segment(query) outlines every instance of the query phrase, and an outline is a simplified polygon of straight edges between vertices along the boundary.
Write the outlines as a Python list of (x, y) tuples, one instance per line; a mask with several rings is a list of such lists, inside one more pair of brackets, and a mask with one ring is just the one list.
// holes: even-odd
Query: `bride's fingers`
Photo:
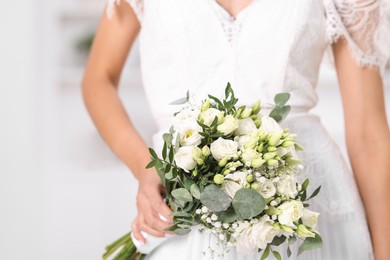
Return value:
[(146, 242), (145, 238), (143, 236), (140, 232), (138, 218), (137, 218), (133, 221), (132, 226), (132, 231), (134, 236), (137, 240), (141, 242), (141, 244), (145, 244)]
[(153, 217), (148, 218), (149, 222), (148, 220), (149, 227), (150, 226), (155, 229), (165, 233), (169, 233), (171, 232), (167, 231), (164, 230), (173, 224), (162, 220), (158, 214), (159, 213), (157, 213), (152, 216)]
[(144, 221), (139, 223), (140, 227), (140, 231), (141, 230), (153, 236), (158, 237), (164, 237), (164, 232), (157, 230), (154, 228), (150, 226)]
[(153, 207), (155, 211), (159, 213), (164, 219), (167, 223), (171, 224), (173, 223), (173, 219), (171, 215), (172, 211), (166, 204), (159, 194), (158, 197), (158, 199), (153, 203)]

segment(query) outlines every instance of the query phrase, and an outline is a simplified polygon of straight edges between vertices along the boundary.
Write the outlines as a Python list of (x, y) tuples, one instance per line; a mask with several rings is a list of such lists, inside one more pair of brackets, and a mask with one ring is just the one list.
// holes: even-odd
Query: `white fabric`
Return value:
[[(310, 177), (312, 190), (322, 184), (322, 191), (311, 203), (312, 209), (321, 212), (318, 227), (324, 241), (323, 249), (305, 253), (298, 259), (372, 259), (372, 249), (364, 212), (352, 173), (348, 169), (339, 151), (317, 117), (308, 113), (317, 103), (316, 85), (322, 56), (331, 43), (342, 37), (346, 39), (358, 64), (364, 66), (383, 67), (388, 51), (386, 40), (389, 34), (381, 8), (383, 3), (373, 0), (255, 0), (234, 19), (214, 0), (142, 0), (144, 1), (129, 1), (141, 18), (140, 44), (141, 66), (145, 91), (155, 120), (160, 130), (154, 137), (154, 147), (161, 147), (161, 136), (171, 123), (171, 116), (178, 108), (167, 104), (184, 96), (188, 89), (196, 100), (202, 100), (209, 93), (222, 97), (227, 81), (231, 83), (242, 104), (250, 104), (260, 97), (264, 108), (269, 108), (275, 94), (281, 92), (291, 92), (292, 112), (284, 125), (299, 134), (299, 141), (306, 149), (301, 155), (305, 164), (304, 177)], [(176, 237), (165, 242), (150, 255), (148, 259), (210, 259), (210, 246), (214, 251), (214, 258), (231, 259), (259, 259), (259, 256), (239, 256), (234, 249), (218, 257), (221, 248), (209, 239), (209, 235), (199, 233), (195, 229), (185, 237)]]

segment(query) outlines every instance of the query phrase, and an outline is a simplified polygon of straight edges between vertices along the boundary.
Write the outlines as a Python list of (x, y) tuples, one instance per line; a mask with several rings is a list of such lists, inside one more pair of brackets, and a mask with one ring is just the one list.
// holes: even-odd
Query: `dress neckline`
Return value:
[(238, 12), (235, 16), (233, 15), (223, 6), (216, 0), (210, 0), (212, 3), (223, 15), (224, 16), (232, 22), (233, 22), (242, 18), (245, 14), (246, 13), (251, 9), (255, 2), (259, 1), (257, 0), (253, 0), (245, 7)]
[(260, 0), (252, 0), (251, 3), (244, 8), (234, 17), (222, 6), (215, 0), (205, 0), (209, 2), (211, 9), (213, 9), (216, 20), (218, 20), (221, 30), (225, 37), (225, 41), (230, 45), (228, 46), (235, 48), (239, 39), (244, 26), (245, 21), (253, 10), (255, 5)]

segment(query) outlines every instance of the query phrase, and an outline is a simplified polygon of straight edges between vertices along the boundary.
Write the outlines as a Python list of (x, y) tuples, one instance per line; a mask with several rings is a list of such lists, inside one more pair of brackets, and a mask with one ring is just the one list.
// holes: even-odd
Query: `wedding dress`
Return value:
[[(168, 104), (184, 96), (188, 89), (198, 102), (210, 94), (221, 97), (227, 82), (231, 83), (241, 104), (251, 104), (260, 97), (264, 111), (268, 111), (276, 93), (290, 91), (292, 111), (283, 125), (299, 135), (298, 141), (306, 150), (299, 155), (303, 160), (305, 168), (303, 175), (311, 180), (311, 189), (322, 186), (320, 194), (311, 201), (311, 209), (320, 212), (318, 229), (323, 239), (323, 248), (305, 252), (297, 258), (295, 247), (291, 259), (362, 260), (373, 259), (373, 252), (365, 215), (353, 175), (348, 168), (337, 146), (321, 124), (319, 118), (309, 111), (317, 104), (316, 86), (322, 57), (331, 44), (342, 37), (346, 40), (356, 62), (362, 66), (383, 68), (389, 49), (386, 19), (384, 12), (384, 3), (376, 0), (255, 0), (234, 18), (214, 0), (128, 0), (142, 25), (139, 37), (143, 84), (152, 113), (160, 131), (153, 137), (155, 149), (160, 150), (163, 133), (171, 123), (171, 117), (178, 108)], [(168, 239), (150, 254), (147, 259), (227, 259), (260, 259), (260, 255), (240, 255), (232, 248), (226, 253), (209, 234), (198, 232), (196, 226), (190, 234)], [(112, 16), (112, 5), (121, 0), (109, 0), (108, 10)], [(279, 252), (287, 259), (285, 248), (279, 248)]]

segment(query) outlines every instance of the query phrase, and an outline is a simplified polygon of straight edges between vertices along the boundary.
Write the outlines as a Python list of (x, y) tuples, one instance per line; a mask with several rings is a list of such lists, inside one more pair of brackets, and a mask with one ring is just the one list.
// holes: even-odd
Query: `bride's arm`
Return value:
[(340, 39), (333, 47), (335, 61), (341, 92), (344, 110), (347, 146), (349, 155), (353, 170), (366, 211), (370, 230), (374, 248), (375, 260), (382, 260), (389, 259), (390, 253), (390, 152), (390, 133), (385, 110), (384, 93), (382, 81), (379, 70), (359, 67), (352, 56), (345, 40)]
[(127, 165), (139, 182), (139, 188), (137, 198), (138, 215), (133, 225), (133, 230), (137, 239), (143, 240), (139, 232), (141, 229), (155, 236), (164, 236), (163, 229), (169, 226), (168, 222), (164, 222), (159, 218), (158, 213), (169, 219), (170, 210), (163, 201), (160, 194), (160, 179), (153, 169), (146, 170), (145, 167), (151, 159), (146, 145), (134, 128), (118, 95), (118, 81), (129, 51), (140, 29), (139, 23), (131, 7), (122, 0), (120, 5), (115, 6), (115, 13), (110, 20), (104, 13), (101, 19), (92, 48), (84, 76), (82, 87), (85, 103), (92, 118), (100, 134), (115, 154)]

